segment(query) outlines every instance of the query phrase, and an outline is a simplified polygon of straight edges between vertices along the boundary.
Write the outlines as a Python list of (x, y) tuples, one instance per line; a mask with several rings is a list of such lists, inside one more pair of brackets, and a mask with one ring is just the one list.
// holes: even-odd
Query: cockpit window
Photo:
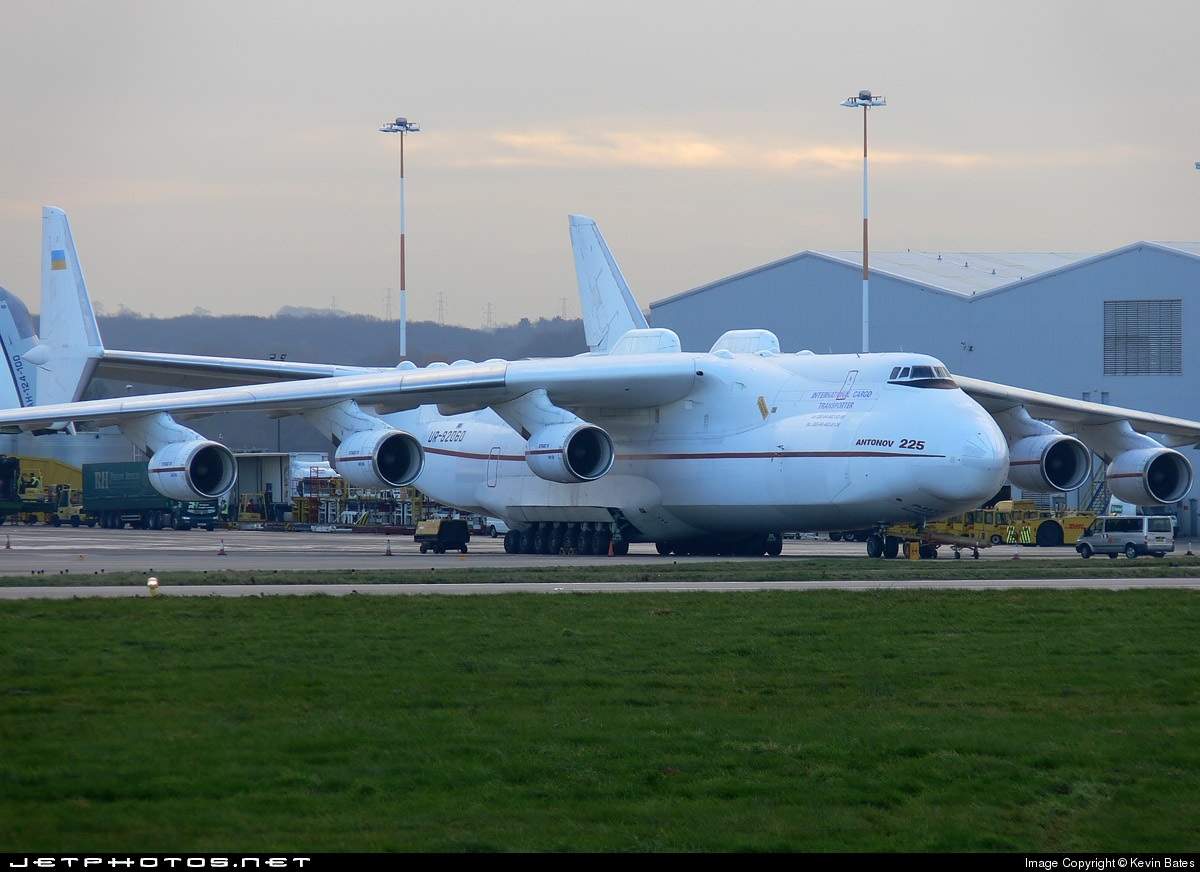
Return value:
[(894, 367), (889, 377), (889, 383), (912, 387), (948, 389), (954, 389), (958, 386), (945, 366), (916, 365), (902, 367)]

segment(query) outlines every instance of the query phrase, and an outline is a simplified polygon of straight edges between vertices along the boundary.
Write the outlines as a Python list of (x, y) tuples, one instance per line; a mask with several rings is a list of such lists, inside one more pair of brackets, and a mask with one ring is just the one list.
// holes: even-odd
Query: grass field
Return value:
[(1190, 850), (1200, 849), (1200, 598), (1190, 592), (932, 592), (786, 593), (400, 598), (151, 599), (6, 602), (0, 613), (0, 850), (291, 851), (408, 849)]
[[(462, 568), (448, 558), (445, 567), (428, 569), (350, 570), (327, 571), (267, 570), (155, 572), (164, 584), (178, 585), (234, 583), (352, 583), (358, 585), (376, 583), (565, 582), (684, 581), (859, 580), (1061, 578), (1171, 578), (1200, 576), (1200, 558), (1181, 555), (1164, 558), (1116, 559), (1024, 558), (1016, 560), (883, 560), (860, 557), (825, 557), (698, 562), (664, 559), (660, 562), (632, 564), (616, 562), (607, 565), (579, 566), (548, 564), (542, 566)], [(85, 572), (57, 575), (0, 576), (0, 587), (39, 585), (145, 585), (148, 572)]]

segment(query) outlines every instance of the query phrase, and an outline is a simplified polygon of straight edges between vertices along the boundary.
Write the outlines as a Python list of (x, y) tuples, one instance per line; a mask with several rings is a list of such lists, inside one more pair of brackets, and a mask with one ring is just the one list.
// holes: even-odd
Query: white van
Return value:
[(1166, 553), (1174, 551), (1173, 519), (1169, 516), (1098, 516), (1077, 541), (1076, 550), (1084, 559), (1096, 554), (1107, 554), (1112, 559), (1123, 553), (1131, 559), (1139, 555), (1150, 554), (1156, 557), (1163, 557)]

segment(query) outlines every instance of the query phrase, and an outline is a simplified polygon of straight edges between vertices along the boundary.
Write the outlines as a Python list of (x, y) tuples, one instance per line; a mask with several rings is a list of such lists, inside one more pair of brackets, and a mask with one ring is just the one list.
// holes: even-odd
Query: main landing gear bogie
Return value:
[(555, 555), (560, 554), (574, 554), (596, 556), (607, 556), (611, 552), (615, 557), (628, 554), (629, 541), (614, 539), (610, 525), (605, 524), (555, 523), (534, 523), (524, 530), (513, 529), (504, 535), (504, 551), (508, 553)]

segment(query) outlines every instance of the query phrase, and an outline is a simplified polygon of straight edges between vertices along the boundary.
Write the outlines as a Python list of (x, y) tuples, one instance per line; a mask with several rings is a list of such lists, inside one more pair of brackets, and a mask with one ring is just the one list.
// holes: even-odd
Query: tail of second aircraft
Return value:
[(103, 352), (103, 346), (66, 213), (55, 207), (43, 207), (40, 343), (23, 354), (23, 363), (36, 366), (36, 403), (40, 405), (76, 401), (81, 397)]
[(569, 220), (572, 245), (586, 339), (589, 348), (595, 352), (608, 352), (628, 330), (646, 328), (648, 324), (629, 288), (595, 221), (583, 215), (570, 215)]

